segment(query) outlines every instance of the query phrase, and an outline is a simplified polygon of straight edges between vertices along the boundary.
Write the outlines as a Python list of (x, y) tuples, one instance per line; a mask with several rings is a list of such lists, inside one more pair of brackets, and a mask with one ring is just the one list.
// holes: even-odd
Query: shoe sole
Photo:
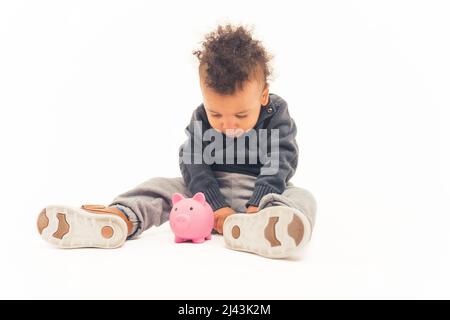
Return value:
[(79, 208), (75, 208), (64, 206), (48, 206), (40, 212), (37, 223), (38, 230), (43, 239), (61, 248), (81, 248), (85, 247), (98, 248), (116, 248), (122, 246), (127, 237), (127, 225), (120, 217), (109, 214), (97, 214), (89, 212)]
[(296, 251), (300, 249), (310, 240), (311, 234), (311, 229), (309, 221), (303, 213), (298, 210), (283, 206), (274, 206), (263, 209), (257, 213), (253, 214), (235, 214), (230, 216), (225, 220), (223, 228), (223, 234), (226, 246), (230, 249), (255, 253), (262, 256), (270, 258), (285, 258), (290, 256)]

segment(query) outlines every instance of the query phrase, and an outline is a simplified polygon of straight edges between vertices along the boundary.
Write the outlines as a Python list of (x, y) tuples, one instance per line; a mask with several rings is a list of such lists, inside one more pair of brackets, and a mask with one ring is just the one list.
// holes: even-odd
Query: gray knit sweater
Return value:
[[(197, 192), (203, 192), (214, 211), (220, 208), (229, 206), (220, 191), (218, 183), (215, 178), (214, 171), (220, 171), (235, 172), (252, 175), (257, 177), (253, 194), (246, 205), (258, 206), (262, 197), (270, 193), (280, 194), (285, 190), (286, 184), (294, 174), (298, 163), (298, 147), (295, 139), (297, 131), (295, 122), (289, 115), (288, 106), (285, 100), (272, 92), (269, 96), (269, 103), (265, 106), (261, 106), (261, 111), (253, 132), (257, 142), (258, 150), (256, 158), (250, 143), (251, 139), (247, 137), (245, 145), (241, 140), (246, 151), (239, 153), (238, 140), (245, 137), (229, 138), (222, 134), (223, 144), (215, 142), (213, 155), (222, 155), (218, 158), (204, 157), (204, 151), (213, 141), (204, 138), (204, 134), (211, 126), (208, 121), (203, 103), (194, 110), (190, 124), (186, 127), (187, 141), (179, 148), (179, 161), (181, 172), (188, 190), (193, 194)], [(237, 161), (238, 154), (245, 157), (244, 163)], [(226, 139), (232, 139), (235, 144), (226, 144), (232, 141)], [(230, 151), (230, 146), (234, 149), (234, 153)], [(267, 153), (260, 151), (267, 149)], [(267, 146), (265, 149), (260, 146)], [(193, 160), (197, 156), (197, 161)]]

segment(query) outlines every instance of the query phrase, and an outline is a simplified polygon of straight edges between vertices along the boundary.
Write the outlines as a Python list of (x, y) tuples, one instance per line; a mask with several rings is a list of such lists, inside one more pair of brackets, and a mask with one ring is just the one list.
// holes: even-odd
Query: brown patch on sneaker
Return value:
[(82, 205), (81, 207), (82, 209), (92, 213), (99, 214), (112, 214), (118, 216), (127, 223), (128, 235), (131, 235), (133, 230), (133, 224), (128, 218), (122, 211), (115, 207), (107, 207), (103, 205), (97, 205), (93, 204), (95, 205)]
[(102, 228), (101, 232), (102, 236), (106, 239), (110, 239), (114, 234), (114, 232), (113, 228), (109, 226), (106, 226)]
[(267, 225), (264, 232), (265, 237), (270, 243), (272, 247), (279, 246), (281, 245), (281, 242), (277, 239), (275, 229), (275, 227), (279, 219), (279, 217), (270, 217)]
[(68, 233), (70, 229), (70, 225), (68, 223), (66, 219), (66, 215), (62, 213), (57, 213), (57, 217), (59, 221), (57, 230), (53, 235), (54, 238), (61, 239)]
[(41, 233), (42, 235), (43, 230), (48, 227), (49, 223), (49, 220), (46, 214), (46, 209), (43, 209), (39, 215), (38, 217), (37, 224), (38, 230), (40, 235)]
[(236, 224), (234, 227), (233, 225), (232, 231), (232, 235), (234, 239), (238, 239), (240, 236), (240, 229)]
[(301, 220), (298, 216), (294, 214), (292, 222), (288, 225), (288, 234), (294, 239), (297, 246), (298, 246), (303, 238), (304, 234), (304, 226)]

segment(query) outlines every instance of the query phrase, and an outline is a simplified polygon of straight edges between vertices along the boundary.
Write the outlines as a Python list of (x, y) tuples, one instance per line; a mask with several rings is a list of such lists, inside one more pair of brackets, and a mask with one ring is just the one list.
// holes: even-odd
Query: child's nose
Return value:
[(232, 119), (228, 120), (225, 119), (222, 124), (222, 125), (223, 130), (232, 129), (230, 130), (237, 129), (237, 124)]

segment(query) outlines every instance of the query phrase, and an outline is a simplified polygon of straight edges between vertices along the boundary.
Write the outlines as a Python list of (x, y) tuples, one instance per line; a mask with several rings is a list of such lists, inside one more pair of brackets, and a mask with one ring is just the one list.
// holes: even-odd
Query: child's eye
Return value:
[(247, 115), (237, 115), (235, 116), (239, 119), (242, 119), (247, 117)]
[(216, 118), (220, 118), (222, 116), (218, 114), (212, 114), (212, 117)]

